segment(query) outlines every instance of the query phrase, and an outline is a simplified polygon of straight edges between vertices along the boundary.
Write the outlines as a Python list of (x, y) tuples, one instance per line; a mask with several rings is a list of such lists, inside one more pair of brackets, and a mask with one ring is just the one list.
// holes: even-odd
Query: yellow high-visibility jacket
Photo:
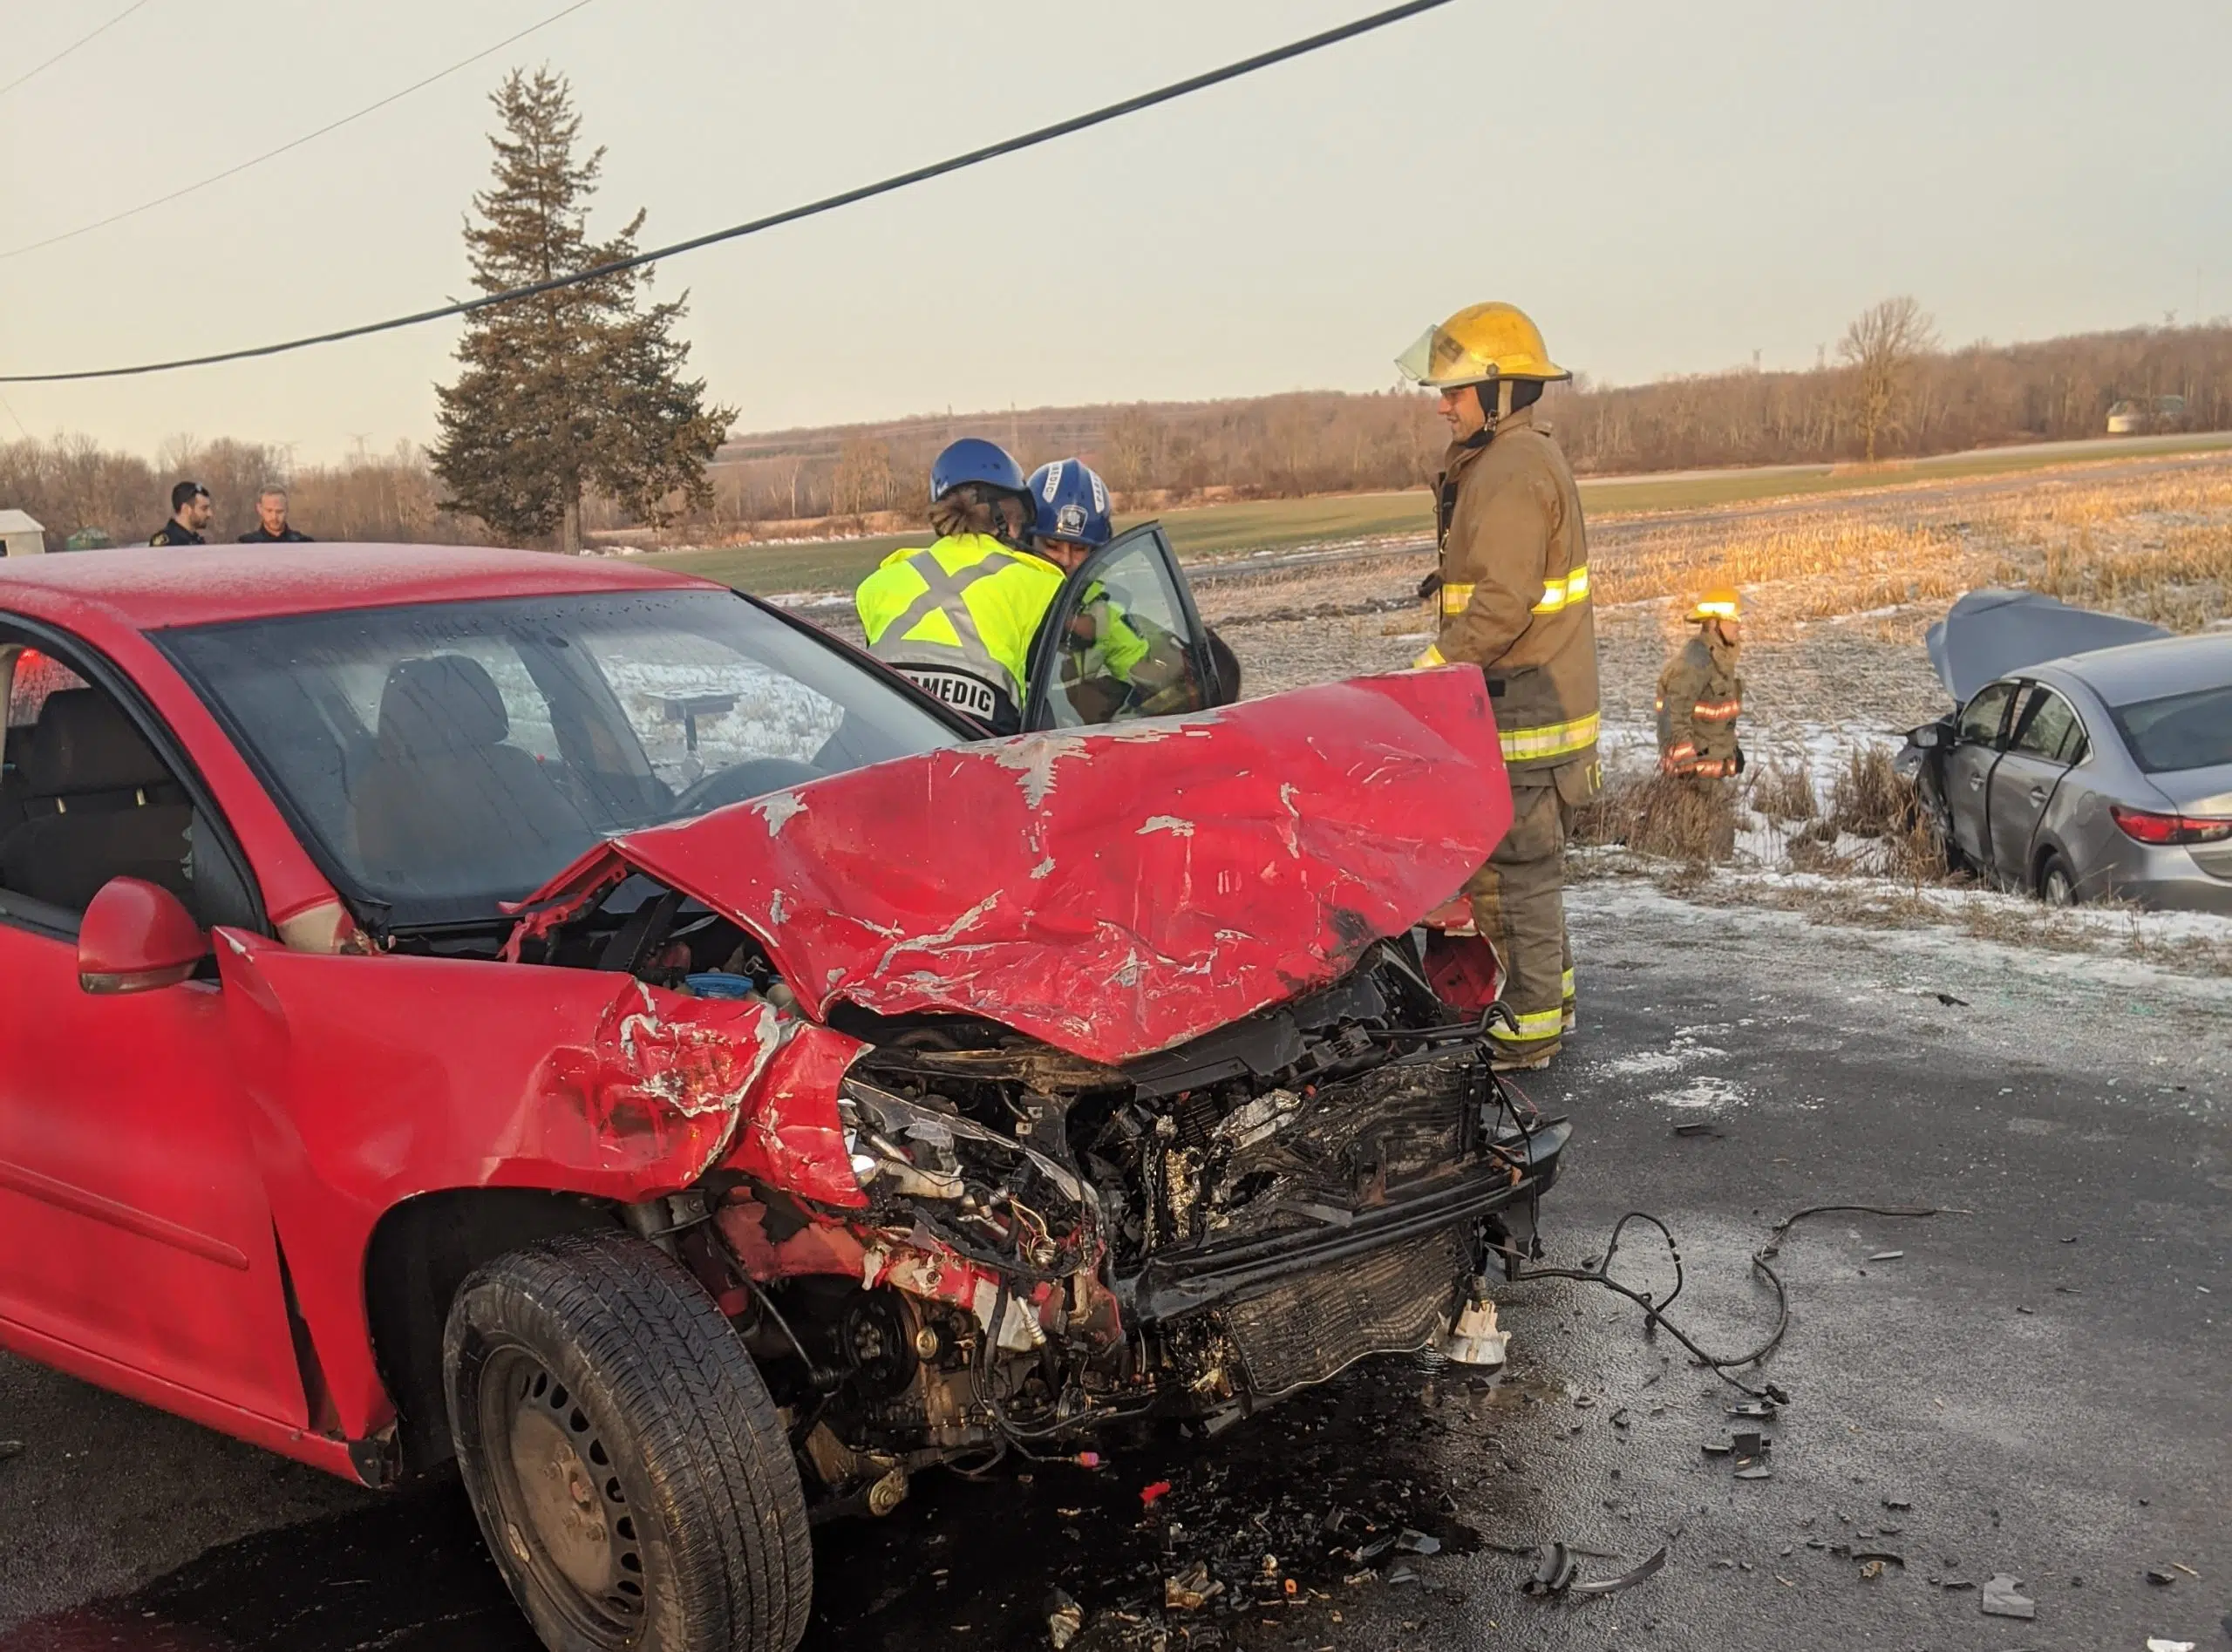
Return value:
[(1017, 724), (1026, 687), (1031, 642), (1065, 576), (1055, 564), (981, 534), (942, 537), (927, 548), (895, 550), (859, 586), (854, 600), (872, 652), (921, 683), (929, 691), (1005, 731)]

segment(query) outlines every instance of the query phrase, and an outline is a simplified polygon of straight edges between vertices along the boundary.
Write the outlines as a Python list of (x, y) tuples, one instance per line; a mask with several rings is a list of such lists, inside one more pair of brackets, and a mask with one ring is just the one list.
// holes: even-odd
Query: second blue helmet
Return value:
[(937, 456), (930, 472), (930, 496), (933, 505), (943, 500), (956, 488), (970, 483), (977, 483), (1019, 495), (1025, 492), (1025, 481), (1018, 463), (997, 444), (983, 438), (963, 438), (951, 443)]
[(1036, 515), (1031, 532), (1037, 537), (1060, 540), (1096, 548), (1108, 542), (1113, 534), (1110, 493), (1101, 478), (1078, 459), (1066, 459), (1041, 466), (1029, 479), (1028, 493)]

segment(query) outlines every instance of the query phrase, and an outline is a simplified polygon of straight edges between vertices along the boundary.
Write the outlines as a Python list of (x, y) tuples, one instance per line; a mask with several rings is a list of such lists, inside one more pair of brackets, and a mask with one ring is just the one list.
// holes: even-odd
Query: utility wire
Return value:
[(4, 96), (68, 57), (92, 40), (124, 21), (147, 3), (149, 0), (133, 0), (124, 10), (51, 56), (0, 86), (0, 96)]
[(205, 178), (110, 215), (39, 240), (0, 252), (0, 261), (5, 261), (96, 231), (187, 196), (310, 143), (364, 118), (459, 71), (593, 3), (595, 0), (574, 0), (573, 3), (484, 49), (378, 100), (279, 146)]
[(58, 372), (0, 374), (0, 384), (73, 382), (131, 377), (271, 356), (461, 316), (605, 278), (702, 248), (811, 218), (1047, 143), (1361, 36), (1451, 3), (1447, 0), (1412, 0), (1404, 4), (1079, 116), (809, 203), (572, 274), (417, 312), (285, 341), (199, 356), (127, 366)]

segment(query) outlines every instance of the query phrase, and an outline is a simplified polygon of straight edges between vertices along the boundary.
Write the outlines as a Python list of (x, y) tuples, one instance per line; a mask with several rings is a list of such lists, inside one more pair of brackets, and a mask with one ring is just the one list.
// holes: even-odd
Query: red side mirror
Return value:
[(153, 883), (130, 877), (118, 877), (105, 884), (96, 894), (81, 920), (78, 940), (79, 979), (83, 990), (96, 994), (125, 994), (150, 990), (185, 982), (209, 951), (209, 943), (180, 899)]

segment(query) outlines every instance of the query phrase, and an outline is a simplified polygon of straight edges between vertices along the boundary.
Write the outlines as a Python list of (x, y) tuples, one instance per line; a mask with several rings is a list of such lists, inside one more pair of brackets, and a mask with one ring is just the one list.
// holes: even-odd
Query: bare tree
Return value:
[(1853, 398), (1854, 418), (1861, 432), (1867, 462), (1875, 462), (1881, 437), (1902, 431), (1909, 382), (1918, 359), (1936, 349), (1937, 338), (1933, 321), (1910, 295), (1879, 301), (1850, 324), (1839, 344), (1839, 357), (1856, 371)]
[(890, 449), (887, 444), (864, 438), (852, 438), (842, 444), (832, 484), (833, 506), (839, 513), (858, 515), (884, 509), (890, 504), (895, 484)]

